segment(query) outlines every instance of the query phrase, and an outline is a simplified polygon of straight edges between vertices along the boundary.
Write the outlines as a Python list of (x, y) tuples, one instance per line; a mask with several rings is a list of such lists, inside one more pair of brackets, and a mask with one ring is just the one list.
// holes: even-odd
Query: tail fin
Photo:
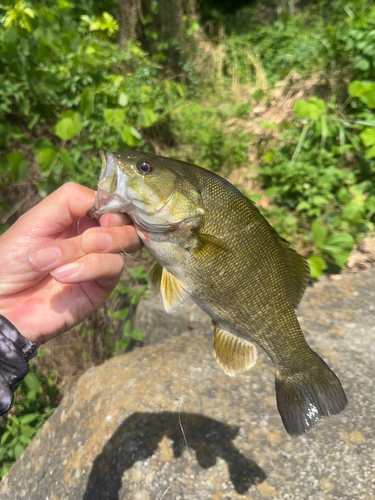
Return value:
[(315, 352), (316, 358), (306, 371), (294, 373), (290, 375), (282, 373), (276, 369), (276, 387), (277, 403), (279, 412), (286, 430), (291, 435), (300, 435), (313, 428), (317, 421), (323, 416), (335, 415), (341, 412), (347, 404), (347, 400), (343, 389), (339, 380), (333, 372)]

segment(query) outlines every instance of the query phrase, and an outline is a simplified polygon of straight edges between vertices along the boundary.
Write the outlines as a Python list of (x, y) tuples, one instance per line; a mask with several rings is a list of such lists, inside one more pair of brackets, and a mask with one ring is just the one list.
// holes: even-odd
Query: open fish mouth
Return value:
[(94, 218), (98, 218), (105, 213), (110, 212), (126, 212), (132, 202), (126, 198), (126, 182), (129, 176), (120, 168), (113, 154), (109, 152), (105, 152), (101, 150), (100, 152), (100, 156), (102, 160), (102, 166), (99, 180), (97, 193), (93, 207), (89, 210), (88, 215)]

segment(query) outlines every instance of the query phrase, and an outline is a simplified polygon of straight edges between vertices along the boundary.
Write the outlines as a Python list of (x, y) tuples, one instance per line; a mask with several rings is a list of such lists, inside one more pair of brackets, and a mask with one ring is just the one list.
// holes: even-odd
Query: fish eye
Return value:
[(141, 160), (137, 162), (136, 166), (139, 172), (143, 174), (146, 174), (152, 172), (154, 169), (154, 165), (150, 162), (145, 160)]

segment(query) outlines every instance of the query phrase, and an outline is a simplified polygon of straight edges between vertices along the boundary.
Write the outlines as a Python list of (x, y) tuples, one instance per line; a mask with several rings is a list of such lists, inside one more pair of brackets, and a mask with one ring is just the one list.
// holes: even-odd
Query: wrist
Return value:
[[(1, 318), (4, 318), (7, 322), (11, 324), (18, 333), (20, 335), (26, 340), (33, 344), (38, 348), (43, 342), (42, 336), (34, 331), (31, 327), (32, 320), (30, 315), (18, 314), (17, 311), (12, 308), (8, 308), (0, 307), (0, 325), (1, 323)], [(25, 321), (25, 318), (29, 318)]]

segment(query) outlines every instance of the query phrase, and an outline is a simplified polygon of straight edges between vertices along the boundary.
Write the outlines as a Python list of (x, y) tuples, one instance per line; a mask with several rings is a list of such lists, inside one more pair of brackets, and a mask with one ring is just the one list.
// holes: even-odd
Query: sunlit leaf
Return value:
[(56, 149), (54, 148), (45, 148), (40, 150), (39, 151), (37, 156), (38, 158), (39, 166), (40, 170), (46, 174), (48, 176), (56, 162), (58, 158), (58, 153)]
[(308, 263), (310, 267), (311, 276), (312, 278), (316, 278), (320, 277), (323, 273), (323, 271), (327, 269), (327, 264), (324, 259), (321, 255), (311, 255), (307, 260)]
[(158, 118), (156, 113), (150, 108), (142, 108), (142, 114), (141, 125), (145, 127), (150, 127), (157, 119)]
[(299, 99), (295, 101), (293, 108), (297, 118), (301, 119), (308, 118), (315, 120), (319, 117), (321, 113), (325, 111), (325, 102), (321, 99), (316, 98), (312, 98), (307, 101), (303, 99)]
[(55, 130), (57, 135), (63, 140), (69, 140), (76, 136), (80, 134), (83, 126), (82, 121), (80, 114), (72, 111), (67, 111), (61, 114), (61, 119), (56, 125)]
[(108, 124), (109, 124), (114, 127), (123, 125), (126, 117), (126, 112), (125, 110), (121, 108), (116, 108), (118, 109), (105, 109), (104, 112), (104, 117)]
[(348, 87), (348, 91), (349, 95), (353, 97), (357, 97), (366, 105), (371, 108), (375, 108), (375, 83), (357, 80), (350, 83)]
[(311, 228), (314, 241), (316, 248), (321, 248), (325, 240), (327, 235), (327, 231), (326, 227), (322, 225), (319, 221), (314, 221)]
[(76, 129), (73, 120), (70, 118), (67, 118), (60, 120), (57, 124), (55, 128), (56, 132), (56, 135), (62, 139), (63, 140), (69, 140), (75, 136), (76, 134)]
[(126, 93), (122, 92), (121, 92), (118, 98), (118, 103), (119, 105), (124, 107), (128, 104), (129, 100), (129, 96)]
[(375, 129), (373, 128), (366, 128), (360, 133), (360, 137), (364, 145), (367, 147), (371, 146), (375, 144)]

